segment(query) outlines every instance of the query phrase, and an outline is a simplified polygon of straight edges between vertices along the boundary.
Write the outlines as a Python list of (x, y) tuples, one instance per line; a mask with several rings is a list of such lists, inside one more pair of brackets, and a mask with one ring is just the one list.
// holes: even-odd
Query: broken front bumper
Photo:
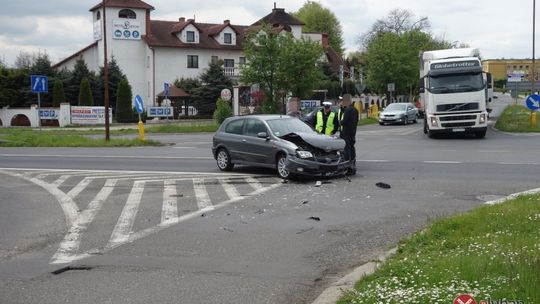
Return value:
[(295, 175), (316, 176), (332, 176), (345, 174), (351, 166), (351, 161), (340, 161), (328, 163), (323, 163), (308, 159), (302, 159), (295, 156), (289, 156), (287, 159), (286, 166), (290, 173)]

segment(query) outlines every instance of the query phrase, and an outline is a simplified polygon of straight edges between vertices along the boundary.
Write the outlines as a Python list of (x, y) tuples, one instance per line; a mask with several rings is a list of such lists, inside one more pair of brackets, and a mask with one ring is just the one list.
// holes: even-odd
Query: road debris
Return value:
[(259, 210), (254, 213), (256, 214), (261, 214), (265, 213), (265, 209), (259, 209)]
[(229, 232), (233, 232), (235, 231), (227, 227), (221, 227), (221, 229)]
[(304, 229), (299, 230), (301, 231), (296, 232), (296, 234), (302, 234), (306, 232), (310, 231), (314, 229), (314, 227), (310, 227), (312, 228)]
[(319, 187), (323, 184), (322, 183), (321, 181), (317, 181), (315, 185), (315, 187)]
[(303, 205), (307, 204), (310, 202), (307, 200), (305, 200), (300, 203)]
[(318, 217), (312, 216), (307, 219), (310, 220), (321, 221), (320, 217)]
[(385, 183), (380, 182), (375, 185), (378, 187), (384, 189), (390, 189), (391, 187), (390, 185)]

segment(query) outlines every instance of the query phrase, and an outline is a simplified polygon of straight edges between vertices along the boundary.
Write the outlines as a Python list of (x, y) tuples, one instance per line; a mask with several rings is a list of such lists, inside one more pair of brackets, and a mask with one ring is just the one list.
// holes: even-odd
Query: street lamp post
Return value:
[(533, 29), (532, 48), (532, 70), (531, 89), (532, 89), (531, 93), (534, 94), (535, 90), (535, 78), (536, 74), (535, 59), (535, 0), (533, 0)]

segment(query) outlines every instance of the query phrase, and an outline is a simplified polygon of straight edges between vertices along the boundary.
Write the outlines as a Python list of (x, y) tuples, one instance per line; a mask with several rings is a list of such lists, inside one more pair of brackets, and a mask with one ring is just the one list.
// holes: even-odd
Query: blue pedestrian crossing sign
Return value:
[(136, 95), (134, 102), (134, 103), (136, 109), (139, 114), (142, 114), (144, 110), (144, 104), (142, 98), (141, 99), (140, 95)]
[(31, 75), (31, 91), (34, 93), (47, 93), (48, 91), (48, 78), (47, 76), (39, 75)]
[(533, 111), (538, 111), (540, 108), (540, 95), (536, 94), (531, 94), (533, 95), (529, 95), (526, 99), (526, 103), (528, 108)]
[(164, 83), (164, 93), (165, 97), (168, 97), (170, 94), (170, 84), (168, 83)]

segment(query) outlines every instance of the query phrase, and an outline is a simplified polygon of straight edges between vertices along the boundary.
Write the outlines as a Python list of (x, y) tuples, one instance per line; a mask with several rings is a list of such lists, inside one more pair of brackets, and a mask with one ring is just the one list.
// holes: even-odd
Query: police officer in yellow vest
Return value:
[(325, 101), (323, 104), (323, 108), (319, 111), (314, 116), (312, 120), (312, 124), (317, 132), (321, 134), (330, 135), (334, 135), (338, 131), (339, 127), (339, 122), (338, 115), (331, 110), (332, 103)]

